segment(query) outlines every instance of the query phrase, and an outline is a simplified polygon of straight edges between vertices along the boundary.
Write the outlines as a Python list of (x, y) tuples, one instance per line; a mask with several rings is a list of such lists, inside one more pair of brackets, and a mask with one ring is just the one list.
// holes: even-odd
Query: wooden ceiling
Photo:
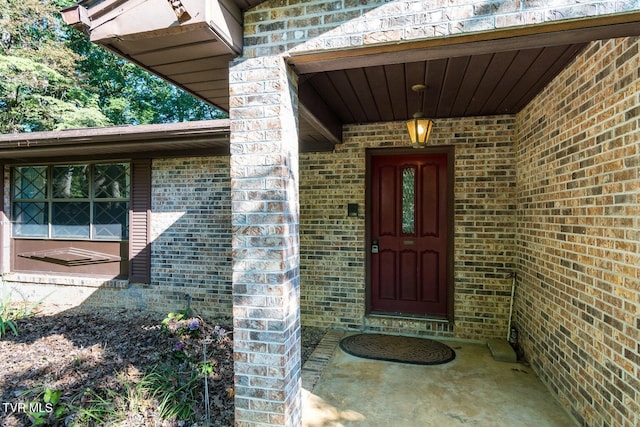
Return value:
[[(422, 111), (429, 118), (459, 117), (516, 113), (523, 107), (560, 71), (583, 49), (586, 44), (572, 44), (566, 45), (486, 54), (472, 55), (415, 62), (365, 67), (323, 72), (304, 76), (304, 84), (310, 84), (324, 101), (335, 113), (342, 123), (362, 123), (383, 121), (408, 120), (415, 112)], [(414, 83), (428, 86), (422, 95), (411, 90)]]
[[(329, 111), (337, 124), (345, 124), (408, 120), (418, 111), (433, 119), (508, 114), (516, 114), (525, 106), (592, 41), (640, 35), (640, 13), (630, 15), (542, 25), (536, 28), (526, 27), (488, 33), (471, 34), (444, 39), (426, 40), (347, 50), (292, 54), (288, 61), (300, 76), (299, 90), (301, 103), (313, 111)], [(332, 144), (332, 140), (317, 133), (318, 127), (314, 127), (301, 134), (302, 140), (311, 140), (320, 149)], [(417, 84), (427, 85), (423, 94), (415, 93), (410, 89)], [(322, 123), (332, 123), (325, 119)]]

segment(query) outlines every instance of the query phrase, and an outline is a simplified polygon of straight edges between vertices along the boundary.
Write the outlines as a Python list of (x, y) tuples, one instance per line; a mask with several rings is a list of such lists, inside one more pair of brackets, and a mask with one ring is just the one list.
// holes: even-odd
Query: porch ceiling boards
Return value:
[[(422, 111), (429, 118), (459, 117), (516, 113), (523, 107), (587, 45), (583, 43), (522, 50), (445, 58), (423, 61), (373, 66), (322, 72), (305, 75), (304, 83), (312, 86), (320, 97), (335, 113), (342, 123), (360, 123), (384, 121), (407, 120), (417, 111)], [(427, 86), (423, 97), (410, 90), (411, 86), (419, 83)]]
[[(488, 115), (515, 114), (525, 106), (592, 41), (640, 35), (640, 13), (628, 14), (524, 27), (435, 39), (331, 51), (304, 53), (292, 53), (289, 62), (300, 75), (300, 91), (314, 92), (315, 97), (300, 97), (309, 104), (314, 101), (327, 106), (342, 124), (384, 121), (407, 120), (416, 112), (421, 111), (431, 119)], [(424, 95), (418, 95), (410, 89), (415, 84), (427, 85)]]
[[(288, 61), (300, 76), (299, 93), (300, 137), (301, 151), (327, 151), (340, 142), (342, 124), (405, 120), (421, 109), (430, 119), (516, 113), (534, 97), (592, 40), (640, 35), (640, 12), (455, 36), (445, 38), (305, 53), (291, 52)], [(228, 62), (240, 54), (242, 47), (242, 12), (263, 2), (259, 0), (224, 0), (188, 3), (193, 16), (185, 20), (177, 19), (164, 0), (87, 0), (63, 12), (66, 22), (82, 29), (90, 35), (92, 40), (223, 110), (228, 112)], [(411, 86), (419, 83), (428, 86), (422, 97), (412, 91)], [(159, 15), (147, 19), (147, 12)]]

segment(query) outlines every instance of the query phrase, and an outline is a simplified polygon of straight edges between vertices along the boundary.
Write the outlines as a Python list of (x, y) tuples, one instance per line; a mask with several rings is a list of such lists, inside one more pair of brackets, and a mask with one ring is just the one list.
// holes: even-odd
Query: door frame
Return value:
[(371, 312), (371, 250), (372, 238), (371, 234), (372, 218), (372, 197), (371, 190), (372, 168), (372, 158), (382, 156), (400, 156), (430, 154), (447, 154), (447, 212), (446, 225), (448, 238), (447, 243), (447, 271), (446, 275), (447, 285), (447, 314), (444, 318), (439, 316), (431, 316), (425, 317), (408, 314), (380, 313), (387, 316), (414, 317), (454, 322), (454, 294), (455, 288), (454, 283), (455, 215), (455, 200), (454, 196), (455, 178), (455, 145), (443, 145), (441, 146), (428, 146), (424, 148), (369, 148), (365, 150), (366, 157), (365, 190), (365, 315), (376, 314)]

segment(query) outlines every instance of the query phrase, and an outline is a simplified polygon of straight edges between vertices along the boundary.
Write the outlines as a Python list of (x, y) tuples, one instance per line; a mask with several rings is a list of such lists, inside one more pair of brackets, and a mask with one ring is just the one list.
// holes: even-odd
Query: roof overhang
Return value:
[(215, 120), (169, 124), (162, 124), (81, 129), (0, 135), (0, 161), (15, 163), (41, 161), (66, 161), (111, 158), (149, 158), (200, 155), (229, 155), (229, 119)]
[(289, 61), (299, 74), (304, 74), (421, 61), (457, 57), (566, 45), (576, 45), (598, 40), (640, 35), (640, 12), (610, 15), (508, 28), (486, 32), (469, 33), (446, 37), (404, 42), (401, 46), (397, 43), (366, 46), (355, 49), (336, 49), (328, 51), (300, 52), (291, 52)]
[[(592, 41), (640, 35), (640, 12), (621, 14), (570, 20), (444, 37), (358, 47), (311, 51), (291, 51), (288, 61), (300, 76), (300, 93), (314, 93), (318, 103), (325, 103), (341, 123), (358, 123), (408, 120), (414, 112), (421, 111), (429, 118), (468, 117), (502, 114), (516, 114), (527, 104)], [(410, 89), (415, 84), (427, 85), (422, 101)]]
[[(287, 60), (299, 75), (299, 119), (301, 151), (328, 151), (341, 142), (343, 124), (408, 120), (417, 109), (419, 100), (411, 90), (412, 84), (427, 84), (421, 111), (432, 118), (463, 117), (502, 114), (515, 114), (534, 97), (592, 41), (640, 35), (640, 12), (635, 11), (440, 37), (395, 43), (311, 51), (289, 50)], [(261, 0), (182, 0), (176, 3), (165, 0), (82, 0), (80, 4), (64, 11), (65, 21), (88, 33), (93, 41), (135, 63), (224, 111), (229, 109), (229, 62), (242, 52), (242, 11), (258, 4)]]
[(169, 2), (165, 0), (105, 0), (101, 2), (87, 1), (61, 11), (65, 22), (89, 35), (90, 40), (131, 61), (217, 107), (224, 111), (228, 111), (228, 62), (242, 53), (242, 13), (235, 3), (225, 0), (185, 0)]
[[(138, 65), (225, 112), (229, 111), (229, 63), (241, 54), (243, 44), (242, 9), (258, 3), (258, 1), (222, 0), (182, 0), (176, 3), (165, 0), (85, 0), (74, 6), (61, 11), (65, 22), (87, 34), (91, 41)], [(302, 151), (330, 151), (342, 138), (342, 125), (330, 111), (324, 111), (311, 92), (302, 90), (300, 96), (300, 118), (300, 142)]]

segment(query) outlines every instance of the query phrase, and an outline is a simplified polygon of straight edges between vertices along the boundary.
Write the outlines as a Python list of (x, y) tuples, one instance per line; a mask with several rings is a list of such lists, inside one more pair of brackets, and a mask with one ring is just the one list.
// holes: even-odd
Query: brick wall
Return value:
[(521, 345), (538, 374), (586, 426), (640, 426), (640, 159), (640, 38), (628, 38), (593, 43), (532, 102), (517, 117), (517, 179), (519, 278), (517, 294), (517, 319), (521, 332)]
[[(515, 180), (514, 155), (511, 144), (514, 137), (514, 118), (508, 117), (440, 120), (436, 122), (431, 144), (456, 145), (455, 228), (455, 327), (446, 323), (409, 319), (365, 317), (365, 223), (365, 148), (408, 147), (404, 122), (346, 126), (344, 143), (339, 145), (334, 153), (313, 153), (300, 155), (301, 314), (304, 324), (353, 329), (481, 339), (492, 336), (502, 336), (506, 330), (510, 284), (507, 274), (513, 269), (515, 221), (513, 201)], [(50, 288), (40, 278), (34, 288), (46, 294), (56, 289), (52, 296), (65, 295), (62, 301), (71, 302), (61, 285), (71, 286), (80, 303), (164, 311), (184, 308), (187, 293), (192, 297), (192, 306), (207, 316), (231, 316), (231, 242), (229, 156), (201, 158), (156, 159), (153, 163), (152, 216), (152, 285), (127, 287), (126, 282), (100, 287), (102, 283), (79, 278), (66, 280), (52, 279)], [(356, 218), (346, 216), (347, 204), (356, 202), (360, 207), (360, 216)], [(36, 279), (14, 275), (12, 280), (26, 289), (26, 282)]]
[[(455, 325), (432, 321), (365, 316), (365, 148), (408, 147), (405, 123), (399, 122), (345, 126), (344, 143), (337, 146), (334, 153), (301, 154), (301, 236), (302, 314), (304, 323), (345, 328), (422, 335), (434, 335), (478, 339), (506, 335), (511, 281), (508, 275), (515, 267), (515, 158), (512, 144), (515, 136), (514, 118), (507, 116), (496, 117), (436, 120), (431, 145), (455, 145)], [(359, 203), (359, 218), (347, 217), (347, 203)]]
[(635, 11), (637, 5), (634, 1), (562, 0), (552, 1), (505, 0), (497, 1), (459, 0), (444, 2), (439, 0), (405, 1), (319, 0), (301, 2), (295, 1), (269, 0), (246, 12), (244, 16), (245, 36), (244, 57), (278, 54), (285, 52), (296, 53), (430, 38), (455, 36), (460, 34), (487, 31), (594, 16)]
[(191, 295), (191, 305), (201, 313), (211, 316), (231, 316), (231, 240), (229, 156), (196, 158), (162, 159), (154, 160), (152, 176), (152, 263), (151, 268), (152, 280), (149, 305), (160, 307), (174, 307), (185, 302), (185, 295)]
[(103, 280), (86, 277), (49, 276), (38, 274), (10, 273), (3, 276), (3, 283), (15, 289), (15, 298), (21, 295), (35, 302), (46, 296), (45, 303), (66, 306), (82, 304), (93, 306), (151, 310), (161, 313), (186, 308), (188, 294), (191, 298), (191, 307), (209, 318), (231, 316), (231, 240), (229, 166), (229, 156), (196, 158), (158, 159), (153, 161), (152, 211), (151, 224), (152, 251), (151, 286), (131, 285), (125, 280)]
[(230, 66), (230, 106), (231, 134), (230, 138), (231, 216), (233, 232), (233, 292), (235, 423), (239, 426), (299, 426), (301, 421), (300, 272), (299, 208), (299, 177), (297, 113), (297, 77), (280, 57), (235, 60)]

